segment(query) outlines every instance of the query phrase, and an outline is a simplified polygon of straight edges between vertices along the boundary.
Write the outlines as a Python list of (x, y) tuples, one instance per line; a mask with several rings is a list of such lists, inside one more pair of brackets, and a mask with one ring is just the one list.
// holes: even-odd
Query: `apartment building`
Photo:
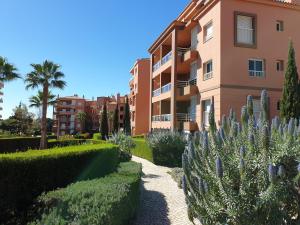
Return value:
[(131, 125), (132, 135), (138, 135), (147, 134), (149, 130), (150, 116), (150, 104), (149, 106), (150, 98), (150, 58), (144, 59), (138, 59), (130, 71), (132, 77), (129, 83), (130, 89), (129, 100), (131, 116)]
[(65, 97), (58, 98), (56, 103), (54, 107), (53, 118), (54, 121), (53, 130), (58, 136), (68, 135), (82, 132), (84, 128), (82, 123), (78, 120), (77, 115), (81, 112), (85, 112), (86, 102), (85, 98), (81, 98), (76, 95), (73, 96)]
[(119, 114), (119, 128), (122, 129), (124, 128), (125, 108), (126, 100), (127, 96), (122, 96), (119, 94), (114, 95), (116, 96), (104, 97), (98, 97), (97, 100), (97, 107), (99, 112), (100, 118), (98, 119), (101, 119), (101, 113), (103, 109), (104, 104), (106, 104), (107, 108), (108, 117), (109, 133), (111, 133), (113, 129), (113, 118), (114, 112), (117, 106), (118, 106)]
[(261, 112), (259, 97), (262, 89), (267, 89), (270, 97), (270, 116), (273, 117), (279, 113), (279, 103), (282, 93), (285, 66), (287, 61), (289, 40), (293, 40), (297, 56), (297, 62), (300, 66), (300, 32), (298, 28), (300, 19), (300, 0), (193, 0), (175, 20), (162, 33), (149, 49), (151, 56), (151, 73), (150, 82), (151, 86), (150, 117), (150, 129), (164, 129), (183, 130), (188, 132), (198, 130), (202, 123), (208, 126), (208, 115), (213, 97), (216, 111), (215, 117), (216, 121), (220, 122), (222, 115), (227, 114), (232, 107), (238, 114), (242, 106), (246, 104), (246, 99), (248, 95), (254, 96), (254, 109), (256, 116)]
[[(1, 105), (3, 102), (3, 91), (2, 91), (4, 87), (4, 84), (1, 82), (0, 81), (0, 111), (4, 110), (3, 109), (3, 107)], [(2, 116), (0, 112), (0, 120), (1, 118), (2, 120)]]

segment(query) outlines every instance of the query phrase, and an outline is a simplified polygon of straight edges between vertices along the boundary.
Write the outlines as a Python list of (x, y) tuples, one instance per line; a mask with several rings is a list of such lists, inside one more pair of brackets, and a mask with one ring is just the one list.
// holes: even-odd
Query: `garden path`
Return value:
[(172, 169), (168, 168), (154, 165), (154, 164), (144, 159), (133, 156), (133, 161), (143, 164), (143, 173), (141, 189), (141, 195), (140, 206), (137, 215), (136, 219), (132, 225), (192, 225), (188, 218), (187, 213), (187, 207), (185, 202), (185, 198), (184, 194), (182, 190), (178, 188), (177, 184), (168, 173)]

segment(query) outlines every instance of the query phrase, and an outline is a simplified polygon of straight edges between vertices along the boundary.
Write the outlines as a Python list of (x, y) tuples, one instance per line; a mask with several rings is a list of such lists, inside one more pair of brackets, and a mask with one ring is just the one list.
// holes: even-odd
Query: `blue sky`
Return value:
[[(42, 63), (46, 58), (62, 65), (62, 70), (65, 74), (68, 85), (62, 92), (55, 89), (54, 93), (63, 96), (76, 94), (84, 95), (88, 98), (118, 93), (124, 94), (128, 92), (129, 71), (137, 58), (148, 57), (148, 48), (158, 36), (180, 13), (190, 0), (106, 0), (1, 0), (1, 8), (0, 19), (1, 23), (0, 48), (0, 55), (5, 57), (17, 67), (23, 76), (31, 70), (30, 63)], [(12, 110), (20, 101), (27, 104), (29, 96), (34, 95), (37, 91), (26, 91), (23, 81), (19, 80), (6, 84), (4, 90), (3, 117), (6, 118), (12, 114)]]

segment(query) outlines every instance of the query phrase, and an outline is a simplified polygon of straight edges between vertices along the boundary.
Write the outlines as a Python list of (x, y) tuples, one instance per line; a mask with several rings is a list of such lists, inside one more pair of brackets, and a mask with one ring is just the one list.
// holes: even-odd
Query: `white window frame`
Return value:
[[(211, 21), (207, 23), (204, 27), (204, 43), (208, 41), (213, 38), (213, 21)], [(211, 29), (211, 33), (209, 34), (208, 34), (207, 30), (208, 32), (209, 28)]]
[(284, 22), (280, 20), (277, 20), (276, 23), (276, 31), (279, 32), (283, 32), (284, 30)]
[[(256, 32), (256, 26), (257, 26), (255, 21), (256, 19), (254, 15), (247, 14), (241, 13), (237, 13), (235, 18), (236, 22), (235, 26), (236, 31), (236, 35), (235, 40), (236, 38), (236, 44), (238, 45), (255, 46), (256, 44), (256, 36), (255, 38)], [(251, 19), (251, 23), (252, 27), (250, 27), (242, 26), (240, 22), (238, 20), (244, 18), (242, 17)], [(245, 39), (249, 39), (249, 41), (248, 41)], [(244, 39), (242, 38), (243, 36), (244, 38)]]
[[(205, 99), (207, 100), (203, 100), (202, 105), (203, 108), (202, 113), (203, 111), (202, 116), (203, 117), (202, 120), (203, 124), (207, 127), (209, 126), (209, 114), (211, 106), (212, 101), (210, 100), (212, 99)], [(209, 103), (209, 107), (208, 104), (205, 103)]]
[(279, 72), (283, 72), (284, 70), (284, 61), (282, 60), (276, 60), (276, 71)]
[[(258, 59), (252, 58), (248, 60), (248, 73), (250, 77), (265, 77), (265, 60), (263, 59)], [(261, 62), (262, 64), (262, 71), (256, 70), (256, 62)], [(255, 66), (254, 70), (250, 70), (250, 61), (254, 61), (254, 68)]]
[(191, 30), (191, 50), (196, 50), (197, 48), (198, 43), (199, 43), (198, 39), (199, 27), (197, 26), (195, 27)]
[[(203, 64), (203, 68), (204, 74), (203, 80), (208, 80), (212, 78), (213, 78), (213, 60), (210, 60), (208, 61)], [(206, 71), (208, 70), (208, 65), (211, 64), (211, 70), (210, 72)]]

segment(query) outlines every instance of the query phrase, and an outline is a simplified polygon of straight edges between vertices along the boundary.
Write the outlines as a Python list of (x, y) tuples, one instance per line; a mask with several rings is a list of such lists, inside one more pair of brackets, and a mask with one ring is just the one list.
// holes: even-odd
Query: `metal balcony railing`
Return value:
[(177, 113), (176, 116), (177, 121), (182, 122), (188, 122), (195, 121), (196, 119), (196, 114), (192, 113)]
[(171, 114), (161, 114), (163, 115), (158, 115), (152, 116), (152, 122), (170, 122), (171, 120)]
[(159, 61), (153, 66), (153, 72), (154, 72), (160, 68), (161, 66), (165, 64), (172, 59), (172, 52), (170, 52), (167, 54)]
[(177, 82), (177, 86), (178, 88), (182, 88), (186, 87), (190, 85), (197, 85), (197, 79), (192, 79), (188, 81), (179, 81)]
[(152, 94), (153, 97), (156, 97), (160, 95), (161, 93), (161, 88), (154, 90)]
[(170, 91), (171, 89), (171, 83), (170, 83), (168, 84), (167, 84), (162, 87), (161, 88), (161, 93), (165, 93)]

